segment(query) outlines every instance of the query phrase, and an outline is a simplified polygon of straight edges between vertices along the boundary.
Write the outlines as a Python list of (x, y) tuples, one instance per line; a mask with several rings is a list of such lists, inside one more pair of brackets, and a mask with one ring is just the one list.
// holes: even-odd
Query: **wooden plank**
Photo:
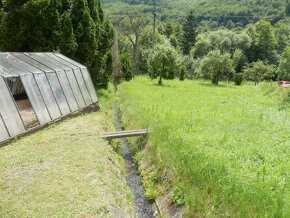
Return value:
[(103, 134), (99, 137), (103, 138), (112, 139), (121, 138), (132, 137), (144, 135), (148, 134), (148, 130), (144, 129), (140, 129), (142, 130), (136, 130), (122, 131), (109, 133)]

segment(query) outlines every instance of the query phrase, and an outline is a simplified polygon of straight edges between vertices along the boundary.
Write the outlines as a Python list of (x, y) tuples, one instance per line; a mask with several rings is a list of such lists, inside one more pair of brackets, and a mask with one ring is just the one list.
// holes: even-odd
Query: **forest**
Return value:
[[(154, 77), (160, 76), (160, 78), (173, 79), (177, 77), (193, 79), (207, 79), (218, 85), (219, 80), (233, 81), (237, 84), (241, 84), (243, 80), (255, 81), (255, 85), (264, 80), (289, 80), (290, 19), (289, 14), (290, 2), (280, 1), (237, 1), (233, 4), (225, 1), (114, 1), (104, 1), (104, 10), (115, 26), (119, 39), (118, 48), (123, 66), (123, 74), (145, 74), (154, 72)], [(152, 53), (153, 27), (153, 10), (157, 15), (154, 54)], [(173, 16), (178, 12), (183, 11), (183, 15)]]

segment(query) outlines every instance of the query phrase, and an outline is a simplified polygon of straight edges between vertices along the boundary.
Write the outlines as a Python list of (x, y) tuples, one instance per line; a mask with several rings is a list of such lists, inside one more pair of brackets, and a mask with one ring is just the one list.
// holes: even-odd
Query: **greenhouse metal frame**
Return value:
[(40, 126), (61, 118), (69, 114), (76, 112), (99, 102), (96, 93), (91, 77), (86, 67), (71, 59), (59, 53), (10, 53), (6, 52), (0, 54), (0, 143), (25, 132), (29, 129), (25, 124), (22, 116), (15, 99), (13, 95), (23, 94), (27, 97), (32, 107)]

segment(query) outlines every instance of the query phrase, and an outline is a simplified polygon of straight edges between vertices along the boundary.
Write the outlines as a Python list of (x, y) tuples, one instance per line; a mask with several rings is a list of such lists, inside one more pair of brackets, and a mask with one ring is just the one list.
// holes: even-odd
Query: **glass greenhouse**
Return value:
[(53, 53), (0, 53), (0, 142), (16, 136), (35, 126), (45, 124), (82, 109), (98, 102), (98, 100), (95, 89), (87, 68), (75, 61), (68, 58), (61, 54)]

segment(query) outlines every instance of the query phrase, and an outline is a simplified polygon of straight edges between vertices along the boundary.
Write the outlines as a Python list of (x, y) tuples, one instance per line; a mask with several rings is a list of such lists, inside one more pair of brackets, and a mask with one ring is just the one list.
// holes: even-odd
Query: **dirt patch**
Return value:
[(16, 101), (17, 104), (22, 118), (26, 127), (29, 128), (35, 127), (35, 126), (39, 125), (39, 123), (35, 113), (29, 100), (27, 99), (23, 100), (20, 100)]

